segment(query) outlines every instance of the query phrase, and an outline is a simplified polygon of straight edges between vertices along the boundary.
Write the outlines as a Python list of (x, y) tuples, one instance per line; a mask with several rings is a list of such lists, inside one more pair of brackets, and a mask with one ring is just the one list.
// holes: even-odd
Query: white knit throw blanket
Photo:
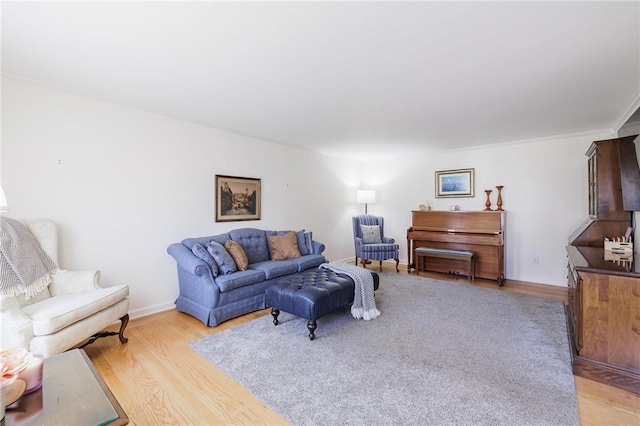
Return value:
[(49, 285), (52, 279), (51, 274), (58, 270), (57, 265), (44, 251), (37, 240), (21, 222), (0, 216), (0, 295), (10, 295), (17, 296), (24, 293), (26, 300), (36, 295)]
[(352, 316), (357, 319), (370, 320), (380, 316), (381, 312), (377, 309), (374, 296), (374, 282), (372, 274), (365, 269), (341, 262), (322, 263), (319, 267), (331, 270), (337, 273), (344, 274), (352, 278), (355, 284), (354, 300), (351, 309)]

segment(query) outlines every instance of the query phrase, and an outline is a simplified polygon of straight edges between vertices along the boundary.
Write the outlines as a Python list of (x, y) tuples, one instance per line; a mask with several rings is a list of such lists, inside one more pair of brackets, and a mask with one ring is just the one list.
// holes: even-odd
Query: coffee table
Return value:
[(121, 407), (98, 372), (96, 371), (86, 353), (81, 349), (76, 349), (44, 359), (43, 382), (42, 388), (30, 394), (24, 396), (6, 410), (5, 419), (0, 422), (0, 426), (19, 425), (110, 425), (117, 426), (129, 424), (129, 420)]

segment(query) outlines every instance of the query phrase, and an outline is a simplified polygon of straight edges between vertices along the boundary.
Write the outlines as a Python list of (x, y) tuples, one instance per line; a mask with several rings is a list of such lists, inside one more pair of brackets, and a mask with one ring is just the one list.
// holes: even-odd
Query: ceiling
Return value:
[(95, 98), (266, 140), (337, 155), (362, 156), (462, 148), (615, 128), (635, 101), (640, 91), (640, 2), (197, 2), (2, 2), (2, 73)]

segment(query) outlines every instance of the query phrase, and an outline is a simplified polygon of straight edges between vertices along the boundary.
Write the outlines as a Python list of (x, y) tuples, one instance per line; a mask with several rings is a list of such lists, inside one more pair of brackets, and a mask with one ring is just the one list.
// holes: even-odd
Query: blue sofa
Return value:
[[(327, 261), (322, 254), (325, 248), (324, 244), (313, 241), (311, 232), (297, 231), (296, 236), (301, 257), (282, 260), (272, 260), (268, 236), (283, 236), (291, 231), (273, 231), (250, 228), (242, 228), (219, 235), (195, 238), (188, 238), (179, 243), (171, 244), (166, 251), (177, 261), (179, 296), (175, 301), (177, 310), (193, 316), (209, 326), (215, 326), (226, 320), (265, 308), (265, 290), (279, 278), (286, 275), (295, 274), (317, 267)], [(223, 246), (229, 240), (239, 243), (246, 254), (249, 266), (247, 270), (226, 273), (202, 252), (212, 241)]]

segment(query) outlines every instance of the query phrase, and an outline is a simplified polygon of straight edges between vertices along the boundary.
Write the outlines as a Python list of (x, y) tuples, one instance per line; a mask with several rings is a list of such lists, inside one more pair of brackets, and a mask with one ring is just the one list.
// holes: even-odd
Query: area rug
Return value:
[(307, 339), (306, 320), (281, 313), (279, 326), (274, 326), (270, 314), (192, 343), (195, 350), (247, 389), (293, 425), (537, 425), (579, 425), (576, 398), (563, 304), (558, 301), (426, 278), (381, 272), (381, 284), (375, 299), (382, 315), (373, 321), (355, 320), (345, 308), (319, 319), (314, 342)]

